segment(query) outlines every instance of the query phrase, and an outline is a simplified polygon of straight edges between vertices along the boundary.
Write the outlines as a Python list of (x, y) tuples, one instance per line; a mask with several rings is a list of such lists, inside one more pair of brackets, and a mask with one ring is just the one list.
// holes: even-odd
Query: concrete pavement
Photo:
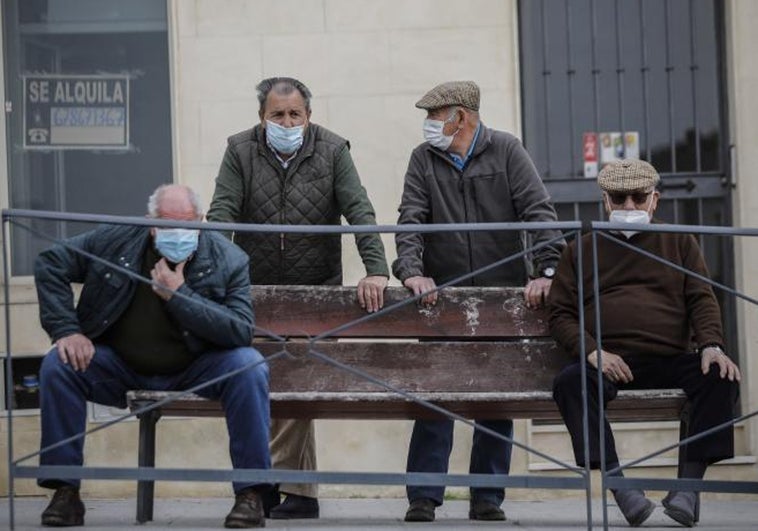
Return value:
[[(586, 529), (586, 505), (583, 498), (564, 499), (547, 501), (520, 501), (506, 500), (503, 507), (508, 518), (506, 522), (472, 522), (467, 519), (468, 501), (450, 500), (437, 510), (437, 520), (433, 523), (404, 523), (402, 519), (407, 505), (404, 499), (321, 499), (321, 518), (317, 520), (267, 521), (266, 528), (284, 530), (353, 530), (382, 531), (398, 529), (425, 529), (431, 531), (450, 531), (497, 528), (525, 530), (573, 530)], [(155, 520), (138, 527), (153, 530), (197, 530), (222, 529), (223, 519), (232, 506), (232, 500), (223, 498), (183, 499), (159, 499), (155, 503)], [(733, 501), (703, 501), (699, 531), (745, 531), (758, 529), (758, 496), (735, 496)], [(87, 511), (85, 529), (109, 531), (134, 528), (135, 499), (120, 500), (85, 500)], [(25, 497), (15, 499), (15, 529), (21, 531), (39, 529), (39, 515), (47, 503), (47, 498)], [(682, 528), (667, 517), (660, 505), (642, 528), (648, 530), (671, 530)], [(608, 506), (609, 529), (629, 529), (616, 506)], [(9, 510), (8, 498), (0, 499), (0, 529), (7, 529)], [(593, 504), (593, 529), (602, 529), (602, 516), (600, 503), (597, 499)]]

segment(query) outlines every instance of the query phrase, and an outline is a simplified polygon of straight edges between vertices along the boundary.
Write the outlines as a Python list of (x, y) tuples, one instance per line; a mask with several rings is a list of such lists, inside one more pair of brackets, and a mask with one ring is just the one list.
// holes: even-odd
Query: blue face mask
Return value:
[(198, 245), (199, 231), (192, 229), (155, 229), (155, 245), (158, 252), (170, 262), (176, 264), (186, 261), (197, 249)]
[(291, 154), (297, 151), (301, 146), (303, 142), (304, 126), (296, 126), (288, 128), (283, 127), (273, 122), (266, 120), (266, 131), (267, 141), (274, 150), (282, 154)]

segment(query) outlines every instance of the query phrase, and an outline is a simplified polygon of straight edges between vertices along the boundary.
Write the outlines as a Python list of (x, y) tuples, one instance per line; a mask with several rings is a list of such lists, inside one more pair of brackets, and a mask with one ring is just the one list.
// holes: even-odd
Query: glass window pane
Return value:
[[(141, 216), (146, 210), (146, 198), (157, 185), (172, 181), (172, 169), (167, 21), (166, 2), (147, 0), (123, 2), (116, 0), (11, 0), (5, 4), (4, 20), (6, 40), (5, 57), (9, 98), (13, 108), (8, 125), (10, 207), (15, 208)], [(11, 231), (12, 271), (14, 275), (30, 274), (34, 256), (51, 242), (14, 224)], [(68, 223), (19, 221), (54, 238), (70, 236), (92, 227)]]

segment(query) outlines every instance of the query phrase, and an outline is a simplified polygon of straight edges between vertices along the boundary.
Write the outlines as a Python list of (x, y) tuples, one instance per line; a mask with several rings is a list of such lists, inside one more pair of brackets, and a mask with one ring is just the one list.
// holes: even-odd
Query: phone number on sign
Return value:
[(51, 109), (51, 126), (56, 127), (123, 127), (125, 123), (125, 109), (118, 107), (55, 107)]

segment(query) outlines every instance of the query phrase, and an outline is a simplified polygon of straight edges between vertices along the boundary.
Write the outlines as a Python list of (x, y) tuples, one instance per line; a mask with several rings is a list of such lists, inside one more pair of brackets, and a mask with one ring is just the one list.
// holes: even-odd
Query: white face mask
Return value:
[[(648, 210), (611, 210), (609, 217), (610, 222), (618, 223), (639, 224), (649, 224), (652, 219)], [(628, 239), (640, 231), (626, 230), (618, 231)]]
[(454, 110), (450, 117), (446, 120), (441, 120), (425, 119), (423, 125), (423, 132), (425, 140), (429, 142), (432, 146), (445, 151), (449, 148), (454, 138), (458, 131), (457, 131), (452, 135), (444, 135), (443, 130), (445, 125), (456, 115)]

